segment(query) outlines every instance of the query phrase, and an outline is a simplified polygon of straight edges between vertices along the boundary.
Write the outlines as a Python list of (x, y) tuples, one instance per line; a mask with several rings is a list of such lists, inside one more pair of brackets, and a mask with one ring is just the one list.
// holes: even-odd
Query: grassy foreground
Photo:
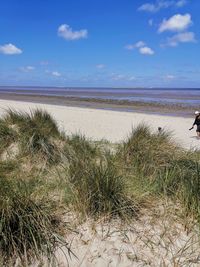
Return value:
[(82, 220), (91, 216), (95, 220), (103, 217), (107, 219), (118, 218), (126, 222), (139, 218), (141, 208), (155, 200), (166, 198), (175, 203), (179, 203), (184, 217), (200, 224), (200, 151), (186, 151), (174, 144), (169, 132), (152, 133), (149, 127), (139, 125), (122, 144), (114, 144), (99, 142), (91, 142), (83, 136), (77, 135), (70, 136), (59, 131), (56, 121), (45, 111), (37, 110), (27, 113), (8, 110), (4, 117), (0, 119), (0, 256), (3, 266), (13, 266), (19, 260), (22, 266), (27, 266), (32, 262), (47, 258), (51, 267), (56, 263), (56, 249), (60, 247), (66, 247), (70, 266), (70, 256), (73, 252), (67, 241), (67, 234), (71, 231), (73, 223), (67, 225), (63, 216), (70, 211)]

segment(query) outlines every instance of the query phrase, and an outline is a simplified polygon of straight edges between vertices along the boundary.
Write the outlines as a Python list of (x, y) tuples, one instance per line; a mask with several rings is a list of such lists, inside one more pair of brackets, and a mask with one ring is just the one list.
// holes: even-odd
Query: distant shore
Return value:
[(23, 101), (26, 102), (46, 104), (57, 105), (72, 107), (77, 107), (108, 110), (120, 111), (133, 112), (145, 113), (150, 114), (156, 114), (176, 116), (186, 117), (190, 117), (193, 113), (194, 107), (190, 106), (186, 106), (179, 104), (171, 104), (155, 103), (138, 101), (118, 100), (107, 99), (91, 98), (72, 97), (62, 96), (52, 96), (40, 95), (21, 93), (20, 94), (16, 93), (8, 93), (0, 92), (0, 99), (5, 100)]

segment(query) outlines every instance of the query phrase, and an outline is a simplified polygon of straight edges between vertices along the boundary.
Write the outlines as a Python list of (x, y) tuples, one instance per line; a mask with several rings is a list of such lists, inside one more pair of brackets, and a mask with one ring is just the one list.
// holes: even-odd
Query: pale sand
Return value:
[(0, 116), (4, 113), (6, 109), (10, 108), (22, 111), (28, 111), (35, 108), (41, 108), (46, 110), (51, 113), (53, 117), (57, 120), (59, 127), (67, 134), (80, 133), (85, 135), (85, 136), (94, 140), (98, 140), (105, 139), (112, 142), (119, 142), (124, 140), (135, 126), (142, 122), (147, 124), (151, 127), (153, 131), (157, 131), (158, 127), (164, 128), (173, 132), (174, 140), (182, 146), (186, 148), (191, 148), (200, 149), (200, 141), (196, 137), (196, 133), (195, 129), (191, 131), (187, 130), (191, 127), (194, 119), (191, 114), (191, 118), (184, 118), (180, 117), (149, 114), (103, 110), (84, 108), (70, 107), (53, 105), (43, 104), (38, 104), (26, 102), (11, 101), (5, 100), (0, 100)]
[[(71, 245), (71, 249), (76, 256), (75, 258), (72, 254), (69, 258), (66, 248), (57, 251), (57, 259), (60, 267), (67, 267), (69, 262), (69, 267), (190, 267), (196, 267), (200, 266), (199, 232), (191, 225), (192, 232), (187, 230), (181, 223), (178, 210), (179, 206), (170, 205), (170, 203), (157, 203), (155, 208), (147, 209), (142, 210), (139, 220), (132, 220), (132, 223), (123, 226), (119, 221), (100, 222), (96, 222), (89, 220), (83, 224), (76, 228), (77, 233), (69, 233), (66, 238)], [(66, 222), (70, 222), (74, 217), (66, 219)], [(49, 267), (49, 263), (43, 264), (44, 267)], [(30, 267), (37, 267), (42, 266), (38, 264)]]

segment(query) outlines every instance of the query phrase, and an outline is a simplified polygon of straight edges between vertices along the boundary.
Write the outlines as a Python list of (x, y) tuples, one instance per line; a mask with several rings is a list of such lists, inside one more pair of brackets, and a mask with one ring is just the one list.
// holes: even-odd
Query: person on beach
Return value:
[(200, 112), (199, 111), (195, 111), (195, 120), (191, 128), (190, 129), (190, 130), (194, 128), (194, 125), (197, 125), (197, 130), (196, 128), (197, 136), (200, 137)]

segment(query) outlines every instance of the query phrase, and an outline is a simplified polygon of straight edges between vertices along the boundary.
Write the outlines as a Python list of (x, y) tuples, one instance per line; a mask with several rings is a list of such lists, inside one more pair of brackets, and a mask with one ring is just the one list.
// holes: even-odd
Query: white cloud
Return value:
[(130, 44), (125, 46), (125, 49), (132, 50), (136, 48), (139, 48), (145, 46), (145, 43), (142, 41), (138, 41), (138, 42), (132, 45), (130, 45)]
[(147, 55), (153, 55), (155, 52), (142, 41), (138, 41), (138, 42), (132, 45), (128, 45), (124, 47), (129, 50), (138, 49), (138, 52), (139, 50), (140, 54)]
[(35, 67), (33, 66), (24, 66), (26, 67), (21, 67), (20, 70), (24, 72), (27, 72), (35, 70)]
[(164, 19), (161, 24), (158, 30), (159, 33), (161, 33), (165, 31), (181, 31), (186, 30), (192, 23), (191, 16), (190, 14), (180, 15), (182, 14), (177, 14), (167, 19), (169, 20)]
[(61, 75), (62, 74), (56, 71), (53, 71), (51, 74), (56, 77), (60, 77)]
[(163, 46), (171, 46), (173, 47), (178, 46), (179, 43), (185, 43), (194, 42), (192, 43), (196, 42), (195, 35), (193, 32), (183, 32), (185, 33), (180, 33), (176, 34), (173, 36), (167, 39), (167, 43)]
[(162, 9), (165, 9), (171, 7), (182, 7), (187, 4), (187, 0), (177, 0), (179, 1), (172, 0), (166, 1), (168, 0), (158, 0), (154, 3), (146, 3), (142, 5), (137, 9), (140, 11), (144, 11), (153, 13), (157, 12)]
[(145, 43), (142, 41), (140, 41), (136, 43), (135, 46), (137, 48), (139, 48), (145, 46)]
[(14, 45), (10, 43), (8, 44), (6, 44), (2, 46), (0, 46), (0, 53), (7, 55), (11, 55), (20, 54), (22, 53), (22, 50), (18, 48)]
[(139, 50), (140, 53), (144, 55), (153, 55), (155, 53), (150, 47), (144, 46), (146, 47), (141, 47)]
[(87, 38), (88, 36), (88, 31), (85, 29), (84, 29), (77, 31), (73, 31), (71, 27), (70, 26), (66, 24), (63, 24), (59, 26), (58, 31), (58, 36), (62, 37), (67, 40), (76, 40), (84, 38)]
[(153, 4), (147, 3), (144, 4), (137, 9), (140, 11), (155, 12), (159, 10), (157, 6)]
[(105, 68), (105, 65), (103, 64), (100, 64), (96, 65), (96, 67), (97, 69), (101, 69)]

